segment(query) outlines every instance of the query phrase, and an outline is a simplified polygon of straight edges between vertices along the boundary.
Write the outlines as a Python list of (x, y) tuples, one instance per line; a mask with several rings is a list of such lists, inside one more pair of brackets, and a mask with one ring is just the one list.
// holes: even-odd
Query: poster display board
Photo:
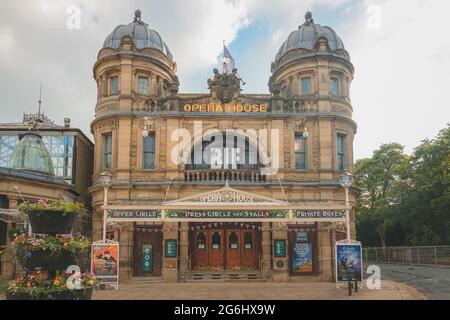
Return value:
[(342, 240), (336, 242), (335, 251), (336, 255), (335, 259), (336, 263), (336, 282), (343, 282), (348, 281), (349, 271), (352, 275), (352, 281), (356, 275), (358, 281), (361, 282), (363, 278), (362, 255), (362, 249), (360, 241), (348, 240)]
[(107, 240), (106, 242), (102, 241), (99, 241), (92, 243), (91, 258), (91, 271), (95, 276), (101, 280), (103, 284), (108, 284), (114, 286), (118, 289), (119, 275), (119, 243), (111, 240)]
[(284, 239), (275, 239), (274, 242), (274, 257), (286, 257), (286, 240)]
[(293, 249), (292, 262), (292, 271), (298, 273), (313, 273), (313, 260), (312, 247), (312, 243), (308, 242), (296, 242)]
[(165, 240), (165, 257), (177, 257), (177, 240)]

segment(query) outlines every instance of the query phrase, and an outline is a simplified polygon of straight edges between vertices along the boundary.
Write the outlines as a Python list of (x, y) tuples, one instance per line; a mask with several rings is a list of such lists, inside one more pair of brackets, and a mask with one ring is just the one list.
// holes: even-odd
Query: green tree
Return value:
[(357, 204), (357, 224), (358, 238), (367, 245), (376, 245), (387, 246), (387, 232), (398, 222), (398, 218), (393, 209), (399, 204), (400, 193), (405, 187), (405, 178), (408, 177), (410, 170), (410, 161), (408, 156), (404, 152), (404, 147), (397, 143), (383, 144), (380, 149), (376, 150), (371, 158), (362, 159), (357, 161), (355, 165), (356, 185), (361, 191)]

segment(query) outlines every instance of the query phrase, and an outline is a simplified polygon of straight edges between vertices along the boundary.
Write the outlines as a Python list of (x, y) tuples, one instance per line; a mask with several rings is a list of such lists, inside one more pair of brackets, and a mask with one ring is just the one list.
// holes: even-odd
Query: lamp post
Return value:
[(104, 195), (103, 208), (104, 206), (103, 213), (103, 242), (106, 242), (107, 216), (107, 210), (106, 208), (108, 204), (108, 190), (111, 184), (111, 174), (108, 172), (102, 172), (99, 176), (99, 181), (103, 187), (104, 189)]
[(346, 220), (347, 228), (347, 240), (350, 240), (350, 216), (349, 205), (350, 207), (349, 200), (349, 189), (352, 184), (352, 181), (353, 175), (346, 170), (345, 169), (345, 173), (341, 176), (339, 180), (341, 185), (344, 187), (345, 191), (345, 201), (347, 209), (346, 210), (347, 222)]

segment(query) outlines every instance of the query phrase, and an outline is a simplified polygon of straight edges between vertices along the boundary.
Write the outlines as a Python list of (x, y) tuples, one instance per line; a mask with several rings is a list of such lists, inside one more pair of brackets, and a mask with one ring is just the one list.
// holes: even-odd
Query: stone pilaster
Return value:
[(274, 250), (271, 251), (273, 262), (273, 275), (272, 280), (275, 282), (287, 282), (289, 277), (288, 270), (288, 262), (289, 264), (288, 257), (288, 227), (285, 225), (281, 225), (278, 223), (272, 223), (272, 248), (274, 248), (274, 240), (286, 240), (286, 257), (274, 257)]
[(132, 268), (133, 250), (133, 235), (134, 227), (132, 221), (127, 223), (123, 223), (122, 227), (118, 241), (119, 241), (119, 253), (120, 257), (119, 258), (120, 262), (119, 277), (119, 281), (122, 282), (131, 279), (133, 273)]
[(179, 223), (180, 227), (179, 248), (179, 277), (180, 281), (184, 281), (188, 279), (189, 273), (189, 224), (186, 222)]
[[(163, 240), (162, 247), (163, 251), (162, 262), (162, 277), (165, 282), (177, 282), (178, 278), (178, 257), (170, 258), (166, 257), (165, 246), (165, 241), (170, 239), (171, 240), (178, 240), (178, 223), (174, 222), (165, 222), (163, 225)], [(179, 246), (177, 249), (179, 256)]]
[(262, 269), (261, 271), (263, 275), (263, 278), (267, 280), (271, 280), (272, 276), (272, 250), (270, 233), (271, 223), (265, 222), (267, 223), (262, 223), (262, 258), (263, 262), (262, 265)]
[(318, 243), (317, 247), (318, 251), (318, 268), (319, 276), (322, 281), (332, 281), (334, 272), (334, 245), (336, 238), (334, 230), (321, 223), (318, 226)]

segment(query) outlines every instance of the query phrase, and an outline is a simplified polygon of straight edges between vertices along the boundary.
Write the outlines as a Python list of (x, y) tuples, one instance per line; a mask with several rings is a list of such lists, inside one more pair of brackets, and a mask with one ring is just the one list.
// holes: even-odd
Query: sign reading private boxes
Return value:
[(92, 243), (91, 260), (91, 271), (97, 278), (101, 279), (103, 283), (107, 284), (118, 285), (119, 271), (119, 243), (110, 241), (106, 242), (108, 243), (96, 242)]
[(277, 257), (286, 257), (286, 240), (282, 239), (277, 239), (275, 240), (274, 241), (274, 256)]
[(349, 280), (349, 276), (351, 276), (353, 281), (356, 277), (358, 281), (362, 281), (362, 250), (360, 242), (354, 241), (343, 240), (336, 242), (336, 267), (337, 281), (340, 282)]
[(177, 257), (177, 240), (165, 240), (165, 257)]
[(346, 211), (344, 210), (293, 210), (293, 214), (294, 218), (303, 219), (309, 219), (332, 220), (345, 219), (346, 217)]

